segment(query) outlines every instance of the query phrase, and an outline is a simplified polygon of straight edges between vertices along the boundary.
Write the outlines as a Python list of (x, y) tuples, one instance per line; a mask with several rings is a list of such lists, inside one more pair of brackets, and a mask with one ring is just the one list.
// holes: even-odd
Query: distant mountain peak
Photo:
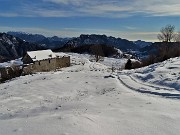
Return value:
[(148, 42), (140, 40), (136, 40), (138, 41), (134, 41), (134, 44), (140, 47), (141, 48), (151, 45), (152, 45), (152, 42)]

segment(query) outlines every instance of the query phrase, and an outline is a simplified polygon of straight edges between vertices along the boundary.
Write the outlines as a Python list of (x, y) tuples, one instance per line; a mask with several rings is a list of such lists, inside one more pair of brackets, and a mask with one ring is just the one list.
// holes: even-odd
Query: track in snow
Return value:
[(161, 96), (166, 98), (179, 99), (180, 99), (180, 92), (176, 92), (172, 91), (172, 89), (167, 90), (167, 88), (161, 87), (159, 85), (159, 87), (147, 84), (143, 84), (137, 81), (133, 78), (127, 75), (119, 75), (118, 78), (122, 84), (129, 88), (129, 89), (142, 93), (151, 94)]

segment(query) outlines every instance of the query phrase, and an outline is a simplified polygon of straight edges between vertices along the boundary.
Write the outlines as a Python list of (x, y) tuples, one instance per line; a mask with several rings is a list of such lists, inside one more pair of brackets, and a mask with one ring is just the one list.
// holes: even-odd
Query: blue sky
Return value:
[(109, 36), (112, 36), (124, 38), (131, 40), (135, 40), (139, 39), (149, 41), (157, 41), (157, 34), (161, 28), (168, 24), (174, 25), (176, 27), (176, 31), (180, 31), (180, 0), (0, 0), (0, 32), (15, 31), (21, 31), (31, 33), (36, 33), (43, 34), (46, 36), (52, 36), (56, 35), (62, 37), (75, 37), (81, 34), (105, 34)]

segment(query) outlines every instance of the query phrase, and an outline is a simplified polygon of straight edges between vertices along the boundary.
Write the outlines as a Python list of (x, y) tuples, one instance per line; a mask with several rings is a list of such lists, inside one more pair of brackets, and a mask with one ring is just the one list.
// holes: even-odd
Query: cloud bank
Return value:
[[(102, 0), (96, 1), (98, 0), (34, 0), (28, 1), (30, 0), (25, 0), (21, 1), (15, 0), (17, 2), (12, 4), (14, 6), (10, 6), (8, 10), (4, 10), (0, 9), (1, 13), (0, 12), (0, 16), (5, 17), (13, 17), (17, 16), (30, 17), (85, 17), (100, 17), (119, 18), (139, 15), (144, 16), (180, 16), (180, 1), (178, 0), (144, 0), (146, 1), (138, 0)], [(1, 5), (10, 3), (12, 2), (9, 0), (2, 0)]]
[[(88, 29), (76, 28), (65, 28), (56, 30), (39, 28), (31, 27), (0, 27), (0, 30), (4, 32), (8, 32), (9, 30), (13, 31), (17, 31), (26, 32), (34, 34), (40, 34), (44, 35), (48, 37), (52, 36), (67, 37), (76, 37), (82, 34), (101, 34), (99, 35), (106, 34), (108, 36), (113, 36), (118, 38), (119, 37), (126, 39), (130, 40), (134, 41), (138, 39), (141, 39), (141, 37), (144, 37), (143, 40), (156, 42), (157, 40), (157, 36), (158, 32), (132, 32), (122, 31), (106, 29), (92, 29), (86, 28)], [(64, 36), (65, 35), (67, 36)]]

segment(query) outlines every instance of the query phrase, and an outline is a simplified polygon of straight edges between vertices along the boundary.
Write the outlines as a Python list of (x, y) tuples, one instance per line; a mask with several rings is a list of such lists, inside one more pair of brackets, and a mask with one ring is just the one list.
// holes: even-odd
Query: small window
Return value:
[(39, 64), (40, 66), (40, 62), (39, 60)]
[(50, 64), (50, 59), (49, 62)]

